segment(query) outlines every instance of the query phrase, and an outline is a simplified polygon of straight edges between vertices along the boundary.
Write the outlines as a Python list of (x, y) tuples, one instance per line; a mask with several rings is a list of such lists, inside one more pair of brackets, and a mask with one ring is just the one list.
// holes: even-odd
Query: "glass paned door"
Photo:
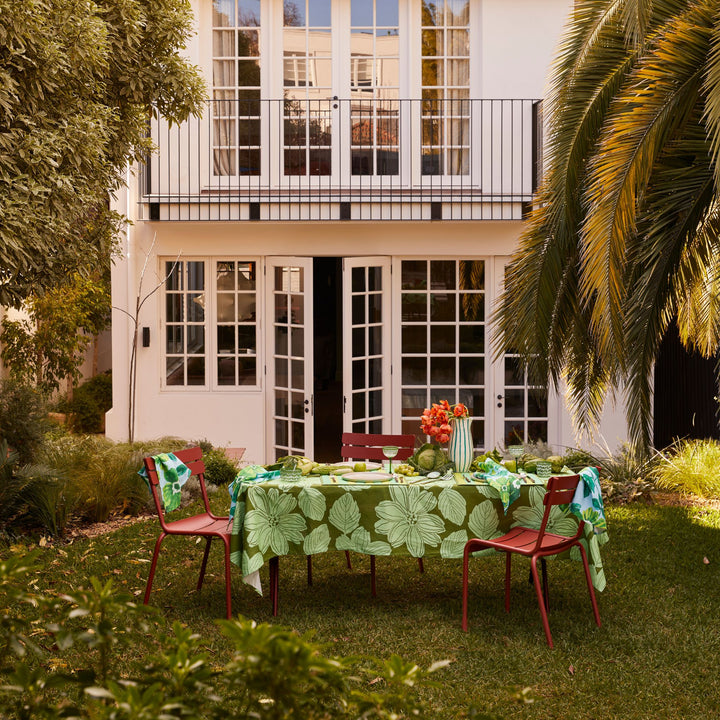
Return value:
[[(508, 351), (496, 363), (494, 372), (495, 386), (493, 401), (495, 408), (494, 420), (496, 445), (505, 447), (509, 445), (536, 442), (549, 442), (548, 390), (546, 385), (531, 384), (526, 371), (521, 366), (518, 356), (514, 353)], [(497, 257), (495, 261), (496, 265), (496, 275), (500, 283), (504, 281), (504, 273), (508, 258)]]
[(266, 267), (267, 279), (267, 343), (268, 412), (268, 461), (289, 454), (312, 455), (313, 451), (313, 288), (312, 258), (268, 258)]
[(343, 262), (343, 302), (344, 312), (343, 335), (343, 348), (344, 430), (363, 433), (391, 433), (390, 382), (390, 365), (391, 350), (390, 323), (390, 258), (377, 258), (346, 258)]

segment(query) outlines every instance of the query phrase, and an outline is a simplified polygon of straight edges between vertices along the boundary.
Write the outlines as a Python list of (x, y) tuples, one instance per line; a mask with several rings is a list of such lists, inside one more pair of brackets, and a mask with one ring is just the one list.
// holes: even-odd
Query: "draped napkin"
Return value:
[(607, 527), (599, 479), (599, 473), (596, 467), (585, 467), (579, 472), (582, 482), (579, 483), (569, 508), (571, 513), (591, 526), (596, 534), (606, 532)]
[(507, 514), (508, 507), (516, 500), (520, 497), (520, 489), (522, 485), (520, 478), (509, 471), (502, 465), (489, 458), (481, 463), (482, 471), (475, 472), (473, 478), (484, 480), (499, 493), (500, 498), (503, 505), (504, 513)]
[(234, 480), (229, 484), (228, 488), (231, 500), (231, 504), (229, 514), (229, 524), (231, 524), (235, 513), (239, 491), (243, 483), (248, 483), (259, 482), (280, 477), (280, 470), (268, 471), (263, 465), (248, 465), (241, 469), (237, 474)]
[[(191, 475), (191, 470), (172, 453), (163, 453), (152, 456), (155, 463), (159, 484), (161, 498), (165, 512), (170, 512), (180, 506), (181, 498), (181, 489)], [(138, 473), (150, 488), (149, 480), (145, 466)]]

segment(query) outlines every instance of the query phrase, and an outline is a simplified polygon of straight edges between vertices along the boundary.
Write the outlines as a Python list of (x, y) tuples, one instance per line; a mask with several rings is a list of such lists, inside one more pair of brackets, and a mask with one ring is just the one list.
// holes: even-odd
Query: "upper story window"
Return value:
[(261, 30), (260, 0), (213, 0), (213, 153), (214, 175), (260, 175), (260, 160)]
[(439, 175), (464, 175), (469, 173), (470, 163), (470, 15), (469, 0), (423, 0), (422, 13), (422, 174)]
[(165, 346), (165, 386), (225, 387), (258, 386), (257, 261), (235, 259), (219, 260), (201, 259), (176, 262), (165, 260), (165, 271), (169, 276), (165, 286), (165, 311), (164, 324)]
[[(400, 147), (415, 157), (411, 163), (426, 175), (467, 175), (470, 171), (470, 0), (421, 0), (418, 26), (407, 28), (409, 0), (213, 0), (213, 167), (215, 176), (257, 176), (268, 162), (261, 149), (280, 142), (281, 176), (338, 176), (349, 169), (352, 175), (388, 176), (400, 174)], [(414, 103), (402, 105), (421, 121), (401, 124), (401, 92)], [(262, 28), (262, 18), (277, 17), (277, 27)], [(412, 137), (413, 148), (400, 138), (401, 128)], [(268, 86), (261, 88), (261, 70)], [(413, 57), (401, 55), (412, 49)]]

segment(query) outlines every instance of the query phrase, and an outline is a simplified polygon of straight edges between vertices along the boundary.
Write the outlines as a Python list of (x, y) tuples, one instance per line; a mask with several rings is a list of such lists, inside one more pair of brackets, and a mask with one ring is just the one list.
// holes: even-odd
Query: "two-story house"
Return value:
[[(261, 461), (291, 452), (337, 459), (342, 430), (417, 433), (422, 409), (442, 398), (470, 406), (476, 447), (485, 448), (538, 438), (560, 447), (576, 445), (563, 397), (529, 385), (512, 356), (494, 354), (490, 315), (542, 170), (543, 98), (548, 71), (573, 0), (193, 0), (197, 33), (189, 53), (205, 71), (211, 95), (204, 116), (174, 128), (154, 119), (149, 129), (159, 151), (134, 173), (118, 205), (132, 221), (123, 238), (123, 258), (113, 268), (113, 304), (134, 314), (144, 266), (142, 297), (168, 277), (141, 307), (134, 437), (180, 436), (247, 448), (246, 459)], [(106, 421), (109, 436), (127, 438), (132, 325), (120, 312), (113, 315), (114, 406)], [(611, 447), (625, 434), (621, 412), (610, 410), (602, 430)]]

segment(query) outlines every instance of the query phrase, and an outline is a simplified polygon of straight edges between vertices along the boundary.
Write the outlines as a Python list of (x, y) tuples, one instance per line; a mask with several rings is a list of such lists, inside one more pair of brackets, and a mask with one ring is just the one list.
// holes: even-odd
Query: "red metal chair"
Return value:
[(398, 453), (394, 460), (400, 461), (405, 460), (412, 456), (414, 452), (415, 436), (410, 434), (401, 435), (368, 434), (354, 433), (342, 433), (342, 441), (341, 456), (344, 460), (348, 459), (361, 460), (382, 461), (386, 459), (383, 453), (382, 447), (393, 445), (399, 448)]
[(162, 541), (169, 535), (177, 535), (207, 538), (197, 587), (199, 592), (203, 583), (210, 548), (213, 538), (220, 538), (224, 544), (226, 597), (226, 617), (231, 619), (230, 532), (228, 528), (229, 518), (217, 516), (211, 513), (204, 479), (205, 468), (202, 458), (202, 451), (200, 446), (174, 452), (175, 456), (191, 469), (192, 475), (198, 478), (205, 509), (204, 513), (170, 522), (166, 521), (164, 510), (160, 497), (158, 475), (153, 457), (147, 457), (143, 460), (150, 484), (151, 490), (162, 531), (156, 542), (144, 598), (144, 604), (148, 604)]
[[(411, 434), (397, 435), (350, 433), (342, 433), (341, 455), (343, 459), (382, 461), (386, 459), (381, 448), (385, 446), (393, 445), (398, 447), (398, 453), (393, 460), (402, 461), (407, 459), (413, 455), (415, 444), (415, 436)], [(371, 589), (372, 596), (376, 597), (376, 556), (370, 555)], [(420, 572), (424, 572), (423, 558), (417, 558)], [(350, 562), (348, 558), (348, 567)]]
[(574, 476), (552, 477), (548, 480), (547, 491), (543, 500), (545, 509), (539, 530), (520, 526), (512, 528), (507, 534), (493, 540), (471, 539), (465, 545), (463, 558), (462, 621), (462, 629), (467, 632), (468, 624), (468, 570), (470, 553), (489, 548), (506, 553), (505, 596), (505, 611), (509, 612), (510, 600), (511, 557), (513, 553), (531, 558), (531, 573), (537, 596), (544, 630), (548, 644), (552, 649), (553, 643), (547, 616), (547, 602), (546, 579), (543, 567), (543, 587), (541, 588), (536, 562), (548, 556), (558, 554), (576, 546), (580, 551), (596, 623), (599, 628), (601, 623), (585, 550), (579, 540), (584, 530), (584, 523), (580, 521), (577, 532), (572, 538), (546, 532), (550, 512), (553, 506), (569, 504), (581, 479), (579, 475)]

